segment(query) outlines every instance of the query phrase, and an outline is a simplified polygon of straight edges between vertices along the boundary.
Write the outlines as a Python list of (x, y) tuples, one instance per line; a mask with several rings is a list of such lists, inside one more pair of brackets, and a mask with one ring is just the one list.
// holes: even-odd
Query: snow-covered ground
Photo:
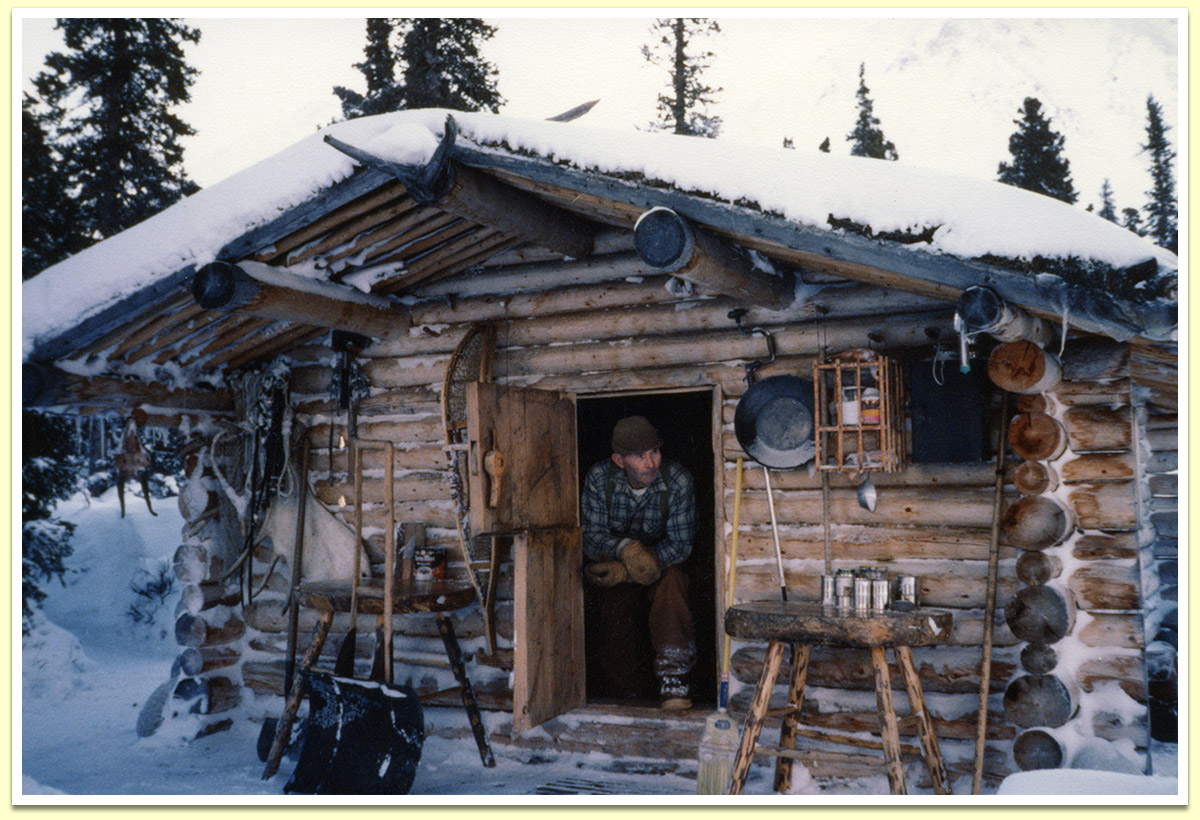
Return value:
[[(123, 803), (207, 803), (346, 802), (341, 798), (282, 797), (293, 764), (285, 758), (279, 774), (264, 782), (256, 749), (258, 726), (235, 711), (233, 728), (196, 740), (185, 740), (195, 729), (186, 721), (168, 721), (151, 737), (139, 738), (135, 729), (142, 704), (167, 677), (178, 651), (171, 626), (177, 594), (170, 597), (153, 622), (135, 623), (126, 613), (135, 599), (130, 583), (141, 571), (152, 572), (172, 558), (183, 525), (173, 498), (155, 504), (158, 517), (151, 517), (134, 498), (128, 517), (121, 519), (114, 489), (99, 499), (75, 498), (59, 506), (59, 515), (78, 524), (64, 586), (50, 582), (43, 613), (14, 660), (21, 678), (14, 690), (13, 804), (83, 805), (119, 799)], [(758, 803), (891, 802), (883, 776), (819, 786), (798, 765), (792, 796), (771, 795), (769, 771), (759, 763), (742, 798), (694, 797), (695, 780), (684, 776), (622, 772), (608, 755), (500, 753), (494, 769), (483, 769), (471, 740), (449, 740), (432, 734), (426, 741), (411, 794), (388, 802), (488, 804), (597, 801), (680, 804), (688, 801)], [(1144, 785), (1174, 794), (1175, 746), (1159, 746), (1153, 751), (1159, 777), (1141, 785), (1135, 777), (1117, 787), (1114, 772), (1053, 772), (1009, 780), (1004, 796), (924, 798), (937, 801), (1154, 803), (1178, 798), (1102, 796)], [(427, 726), (467, 728), (462, 710), (426, 709)], [(485, 721), (501, 720), (501, 715), (484, 713)]]

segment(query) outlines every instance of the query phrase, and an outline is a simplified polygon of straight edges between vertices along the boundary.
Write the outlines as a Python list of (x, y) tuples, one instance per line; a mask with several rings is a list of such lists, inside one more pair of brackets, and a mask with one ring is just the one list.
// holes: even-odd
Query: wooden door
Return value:
[(513, 726), (520, 733), (553, 717), (586, 704), (583, 619), (582, 542), (580, 527), (575, 404), (570, 394), (473, 382), (467, 389), (468, 444), (467, 466), (472, 534), (513, 533), (514, 623)]
[(586, 701), (582, 575), (582, 539), (579, 527), (532, 530), (515, 536), (513, 544), (514, 581), (514, 629), (513, 732), (520, 733), (558, 715), (584, 706)]
[(577, 452), (574, 402), (570, 394), (478, 382), (467, 385), (468, 436), (468, 483), (471, 531), (475, 535), (513, 533), (538, 528), (579, 526)]

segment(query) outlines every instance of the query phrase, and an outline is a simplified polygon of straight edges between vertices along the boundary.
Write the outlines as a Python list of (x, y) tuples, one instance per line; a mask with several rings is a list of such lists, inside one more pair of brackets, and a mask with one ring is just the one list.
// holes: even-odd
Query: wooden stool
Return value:
[[(890, 646), (901, 670), (921, 744), (921, 753), (937, 794), (951, 794), (949, 779), (911, 655), (911, 646), (936, 644), (948, 637), (952, 620), (951, 612), (923, 608), (907, 612), (890, 611), (855, 614), (812, 602), (754, 602), (735, 606), (726, 611), (725, 630), (731, 637), (768, 641), (768, 648), (748, 716), (743, 727), (741, 741), (733, 769), (729, 794), (741, 794), (754, 755), (758, 753), (777, 756), (774, 789), (780, 793), (789, 789), (797, 735), (821, 739), (821, 732), (800, 729), (799, 722), (811, 645), (865, 647), (870, 650), (886, 771), (892, 794), (906, 794), (898, 727), (892, 699), (891, 676), (885, 653)], [(789, 644), (793, 649), (792, 670), (786, 709), (777, 748), (757, 746), (773, 688), (781, 666), (784, 649)]]
[[(396, 582), (391, 601), (392, 614), (435, 613), (448, 660), (459, 686), (464, 707), (484, 766), (495, 767), (495, 759), (489, 744), (471, 682), (467, 676), (449, 613), (470, 605), (475, 598), (475, 589), (471, 583), (464, 581), (418, 581), (410, 578)], [(287, 737), (303, 696), (305, 672), (315, 663), (328, 635), (336, 612), (351, 612), (353, 592), (350, 583), (304, 583), (298, 588), (300, 605), (320, 611), (319, 619), (312, 641), (300, 663), (300, 674), (296, 675), (279, 722), (276, 737), (263, 778), (268, 778), (277, 770), (283, 749), (282, 739)], [(378, 578), (358, 584), (357, 613), (381, 615), (385, 612), (384, 586)]]

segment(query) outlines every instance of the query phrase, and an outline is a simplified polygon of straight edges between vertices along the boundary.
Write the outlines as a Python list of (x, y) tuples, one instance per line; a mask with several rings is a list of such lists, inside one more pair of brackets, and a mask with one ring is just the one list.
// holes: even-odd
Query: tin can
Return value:
[(872, 608), (877, 611), (882, 611), (886, 610), (890, 602), (890, 583), (885, 579), (875, 579), (871, 581), (872, 587)]
[(822, 596), (821, 601), (824, 606), (835, 606), (837, 601), (836, 594), (836, 580), (834, 575), (822, 575)]
[(443, 579), (445, 574), (445, 547), (420, 547), (415, 550), (414, 557), (414, 569), (413, 576), (415, 580), (430, 582)]
[(898, 600), (906, 603), (910, 605), (914, 608), (919, 605), (918, 597), (919, 591), (919, 586), (917, 577), (913, 575), (900, 575), (898, 581)]
[(871, 607), (871, 589), (872, 583), (870, 579), (862, 577), (856, 577), (854, 581), (854, 607), (857, 612), (861, 612), (868, 611)]
[(839, 570), (834, 577), (835, 583), (835, 590), (836, 604), (839, 609), (848, 610), (853, 608), (853, 587), (854, 579), (853, 572), (849, 570)]

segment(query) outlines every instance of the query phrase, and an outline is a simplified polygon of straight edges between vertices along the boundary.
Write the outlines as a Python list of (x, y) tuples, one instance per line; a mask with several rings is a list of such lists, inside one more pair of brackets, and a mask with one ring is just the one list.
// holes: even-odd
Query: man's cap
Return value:
[(612, 438), (612, 452), (622, 455), (638, 454), (661, 446), (661, 441), (655, 428), (643, 416), (631, 416), (619, 420), (614, 428)]

